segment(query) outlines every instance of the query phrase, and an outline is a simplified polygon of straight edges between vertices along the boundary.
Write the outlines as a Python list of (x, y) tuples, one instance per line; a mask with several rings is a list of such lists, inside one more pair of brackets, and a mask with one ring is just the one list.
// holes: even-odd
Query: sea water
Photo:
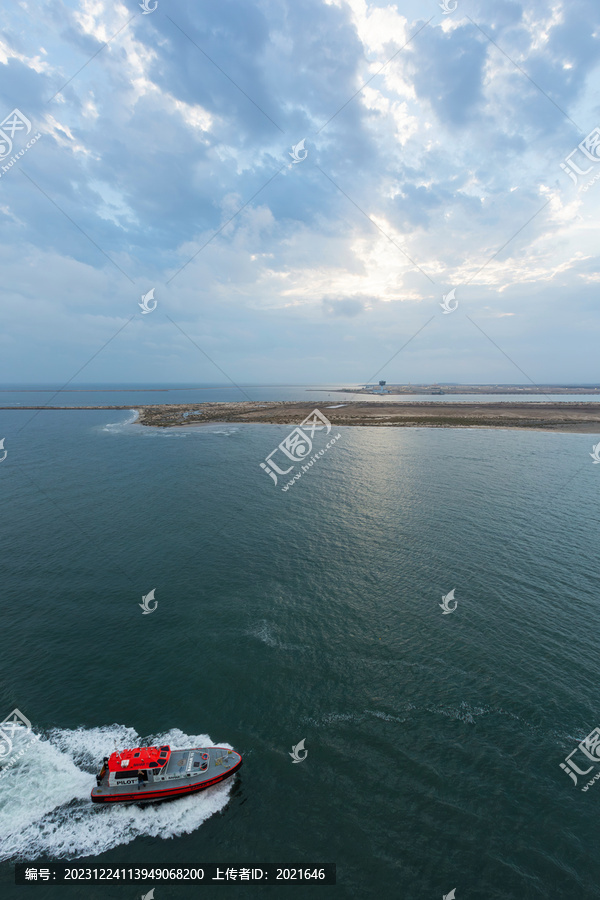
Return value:
[[(7, 458), (0, 464), (2, 592), (1, 719), (17, 707), (31, 723), (22, 755), (0, 775), (0, 890), (3, 897), (57, 897), (53, 886), (14, 887), (14, 861), (76, 860), (79, 866), (224, 866), (337, 864), (338, 887), (275, 887), (274, 896), (439, 898), (455, 889), (457, 898), (597, 898), (600, 872), (594, 841), (597, 784), (582, 793), (559, 765), (600, 722), (598, 631), (599, 468), (589, 455), (599, 436), (486, 429), (338, 427), (341, 438), (286, 494), (259, 466), (290, 432), (290, 426), (214, 424), (183, 429), (144, 429), (128, 411), (43, 411), (23, 427), (25, 411), (0, 413)], [(104, 755), (139, 742), (232, 746), (245, 758), (239, 776), (203, 794), (147, 807), (93, 807), (88, 798)], [(72, 898), (140, 897), (153, 885), (65, 887)], [(155, 899), (198, 896), (199, 887), (156, 886)], [(263, 896), (263, 888), (237, 885), (221, 888), (226, 896)], [(153, 589), (158, 606), (145, 616), (139, 603)], [(441, 598), (453, 590), (457, 607), (443, 615)], [(308, 755), (296, 764), (291, 753), (302, 739)]]

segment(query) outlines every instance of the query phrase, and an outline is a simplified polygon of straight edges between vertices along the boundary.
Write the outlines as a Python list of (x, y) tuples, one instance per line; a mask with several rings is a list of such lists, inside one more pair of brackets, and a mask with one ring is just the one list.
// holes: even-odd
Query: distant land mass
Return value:
[(600, 385), (568, 385), (560, 384), (556, 385), (510, 384), (465, 384), (445, 383), (423, 384), (389, 384), (385, 381), (382, 385), (371, 384), (359, 386), (355, 388), (338, 388), (338, 392), (355, 394), (366, 393), (403, 395), (412, 394), (420, 395), (425, 394), (500, 394), (504, 395), (517, 394), (581, 394), (600, 393)]

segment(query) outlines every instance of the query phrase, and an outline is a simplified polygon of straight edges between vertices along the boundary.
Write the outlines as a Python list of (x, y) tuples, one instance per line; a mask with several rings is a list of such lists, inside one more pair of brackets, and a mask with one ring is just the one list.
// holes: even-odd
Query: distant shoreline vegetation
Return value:
[(389, 384), (381, 381), (378, 385), (373, 384), (363, 385), (357, 388), (338, 388), (339, 393), (350, 393), (357, 394), (366, 393), (404, 395), (442, 394), (446, 395), (459, 394), (490, 394), (513, 395), (526, 394), (530, 395), (561, 394), (580, 394), (600, 393), (600, 385), (541, 385), (461, 384), (440, 383), (428, 384)]
[[(496, 428), (512, 428), (600, 434), (600, 402), (556, 401), (463, 401), (397, 401), (386, 399), (380, 403), (370, 400), (353, 400), (333, 406), (323, 405), (323, 413), (333, 426)], [(212, 401), (200, 404), (184, 404), (57, 406), (5, 406), (0, 409), (17, 410), (136, 410), (139, 416), (135, 423), (130, 424), (163, 428), (222, 423), (295, 425), (314, 409), (314, 401), (249, 401), (227, 402)]]

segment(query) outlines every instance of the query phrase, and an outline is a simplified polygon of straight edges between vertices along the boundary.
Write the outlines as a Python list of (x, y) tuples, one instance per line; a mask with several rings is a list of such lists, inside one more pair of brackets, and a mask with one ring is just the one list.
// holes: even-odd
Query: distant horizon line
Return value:
[[(134, 381), (130, 382), (106, 381), (104, 382), (77, 382), (78, 387), (66, 387), (62, 388), (51, 382), (0, 382), (0, 393), (49, 393), (53, 391), (57, 393), (99, 393), (103, 391), (122, 393), (128, 391), (159, 392), (206, 390), (235, 390), (235, 385), (206, 381), (192, 385), (175, 382), (148, 382)], [(546, 382), (533, 385), (515, 381), (490, 382), (482, 381), (409, 381), (405, 382), (387, 381), (385, 387), (462, 387), (525, 388), (534, 392), (544, 388), (600, 388), (600, 382)], [(276, 382), (265, 382), (259, 383), (243, 381), (239, 383), (245, 387), (292, 388), (325, 386), (338, 387), (379, 387), (377, 382), (302, 382), (290, 384), (283, 384)], [(157, 384), (164, 385), (158, 388)]]
[[(220, 382), (201, 382), (193, 385), (170, 382), (151, 383), (147, 382), (78, 382), (76, 387), (66, 387), (62, 388), (51, 382), (0, 382), (0, 392), (48, 392), (55, 391), (59, 393), (76, 392), (99, 392), (108, 390), (116, 392), (135, 391), (146, 391), (165, 392), (177, 390), (220, 389), (228, 389), (235, 390), (235, 386)], [(386, 382), (386, 387), (429, 387), (433, 386), (442, 387), (522, 387), (534, 391), (543, 388), (557, 387), (566, 388), (600, 388), (600, 383), (580, 382), (546, 382), (533, 385), (514, 382)], [(277, 387), (286, 388), (330, 385), (334, 387), (352, 387), (379, 386), (374, 382), (337, 382), (268, 383), (238, 382), (245, 387)]]

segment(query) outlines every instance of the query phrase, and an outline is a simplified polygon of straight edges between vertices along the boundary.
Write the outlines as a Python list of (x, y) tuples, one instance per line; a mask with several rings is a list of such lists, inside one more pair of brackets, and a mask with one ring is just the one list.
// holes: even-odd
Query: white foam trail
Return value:
[[(115, 739), (119, 748), (139, 745), (141, 737), (131, 728), (115, 725), (93, 729), (54, 730), (31, 743), (32, 735), (16, 736), (12, 753), (13, 757), (26, 745), (25, 753), (11, 767), (0, 770), (0, 861), (10, 859), (32, 860), (42, 855), (58, 859), (97, 855), (122, 844), (127, 844), (142, 835), (169, 838), (194, 831), (208, 818), (226, 805), (233, 779), (195, 795), (144, 807), (121, 805), (113, 807), (91, 804), (90, 793), (103, 758), (113, 752)], [(154, 737), (146, 743), (158, 744), (169, 743), (173, 748), (215, 745), (207, 735), (186, 735), (177, 728)], [(231, 747), (222, 741), (218, 746)]]
[(107, 423), (102, 430), (112, 432), (117, 432), (121, 430), (125, 427), (134, 423), (139, 417), (139, 412), (136, 410), (132, 410), (132, 415), (127, 419), (121, 422), (115, 423)]
[(301, 645), (291, 644), (282, 642), (274, 636), (272, 628), (269, 623), (264, 620), (256, 624), (256, 627), (246, 632), (247, 634), (256, 638), (271, 647), (286, 650), (301, 650), (306, 649)]
[(248, 632), (251, 635), (257, 638), (269, 646), (274, 648), (280, 646), (279, 642), (273, 637), (272, 630), (266, 622), (262, 622), (256, 629)]

